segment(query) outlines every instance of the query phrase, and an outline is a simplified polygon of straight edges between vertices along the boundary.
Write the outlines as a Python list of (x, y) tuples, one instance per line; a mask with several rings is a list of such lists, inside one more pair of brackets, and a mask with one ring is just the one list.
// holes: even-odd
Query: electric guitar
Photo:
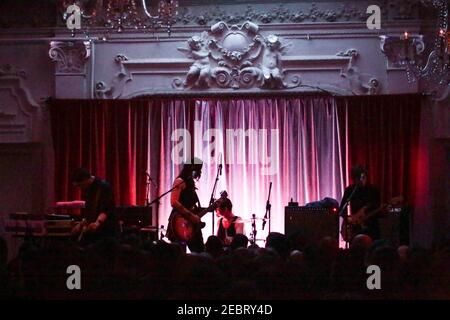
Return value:
[(387, 203), (382, 205), (378, 208), (372, 211), (367, 212), (368, 207), (366, 206), (362, 208), (355, 213), (343, 219), (341, 227), (341, 234), (345, 242), (349, 242), (363, 229), (367, 226), (367, 222), (371, 219), (376, 216), (381, 212), (385, 211), (389, 207), (398, 205), (403, 202), (403, 196), (398, 196), (393, 198)]
[[(200, 221), (200, 223), (195, 223), (185, 218), (179, 211), (173, 210), (170, 217), (169, 224), (169, 230), (171, 230), (170, 235), (171, 233), (170, 240), (173, 241), (182, 241), (189, 242), (194, 236), (196, 232), (205, 227), (205, 223)], [(207, 208), (202, 208), (194, 207), (189, 210), (201, 219), (206, 213), (211, 212), (218, 208), (222, 202), (226, 199), (228, 195), (226, 191), (223, 191), (220, 193), (221, 197), (213, 203)]]

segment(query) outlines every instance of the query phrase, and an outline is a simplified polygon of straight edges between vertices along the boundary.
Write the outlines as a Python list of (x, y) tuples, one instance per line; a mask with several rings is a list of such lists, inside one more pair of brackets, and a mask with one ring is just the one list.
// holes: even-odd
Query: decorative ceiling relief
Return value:
[(193, 36), (187, 41), (186, 47), (177, 48), (186, 54), (188, 58), (195, 60), (187, 72), (185, 79), (175, 78), (173, 82), (173, 87), (179, 89), (189, 89), (194, 88), (198, 89), (217, 88), (225, 89), (229, 88), (236, 89), (246, 88), (279, 89), (294, 88), (300, 86), (300, 77), (295, 76), (289, 85), (284, 80), (285, 76), (282, 68), (281, 57), (290, 49), (291, 43), (284, 43), (277, 35), (262, 36), (259, 32), (259, 27), (253, 23), (249, 21), (240, 26), (236, 25), (229, 26), (224, 22), (220, 22), (212, 26), (208, 32)]
[(314, 3), (310, 4), (300, 4), (294, 5), (282, 4), (269, 8), (267, 6), (257, 6), (249, 5), (240, 8), (243, 10), (237, 11), (235, 6), (218, 6), (213, 9), (198, 9), (193, 12), (186, 7), (181, 9), (181, 13), (177, 19), (180, 24), (192, 24), (205, 25), (219, 21), (223, 21), (230, 24), (234, 24), (241, 23), (247, 20), (256, 21), (261, 24), (280, 23), (291, 23), (314, 22), (325, 21), (325, 22), (348, 21), (363, 21), (367, 19), (366, 9), (362, 6), (348, 5), (342, 5), (337, 8), (319, 8), (317, 4)]
[(396, 0), (382, 1), (362, 1), (347, 1), (344, 3), (336, 1), (317, 1), (317, 3), (309, 1), (300, 1), (293, 3), (285, 3), (276, 5), (265, 3), (246, 5), (243, 2), (230, 5), (220, 3), (220, 6), (204, 6), (200, 5), (192, 6), (185, 5), (180, 1), (179, 14), (177, 18), (177, 25), (204, 25), (213, 24), (220, 21), (223, 21), (229, 24), (238, 24), (250, 21), (260, 24), (297, 23), (334, 22), (364, 22), (368, 19), (367, 7), (374, 4), (379, 5), (382, 9), (382, 17), (383, 21), (400, 21), (431, 18), (432, 14), (424, 9), (419, 0), (410, 0), (400, 1)]
[[(179, 1), (178, 14), (175, 20), (175, 25), (204, 25), (213, 24), (219, 21), (224, 21), (230, 24), (239, 24), (249, 20), (262, 24), (283, 23), (334, 22), (357, 21), (365, 21), (367, 17), (366, 8), (373, 3), (382, 7), (383, 21), (413, 20), (426, 17), (431, 14), (421, 4), (421, 0), (383, 0), (335, 1), (331, 0), (323, 1), (289, 1), (276, 5), (272, 2), (263, 0), (259, 1), (252, 1), (250, 6), (247, 1), (226, 1), (220, 0), (198, 1), (184, 1)], [(136, 0), (123, 2), (118, 1), (94, 0), (23, 1), (3, 0), (0, 4), (0, 11), (12, 13), (8, 15), (0, 15), (0, 26), (8, 28), (15, 27), (44, 27), (65, 26), (65, 22), (61, 17), (66, 10), (67, 6), (74, 3), (81, 6), (85, 17), (90, 18), (85, 20), (92, 28), (99, 27), (109, 28), (121, 26), (125, 28), (131, 19), (131, 26), (143, 27), (145, 15), (141, 2)], [(147, 6), (154, 6), (148, 10), (155, 13), (158, 9), (155, 3), (147, 0)], [(121, 16), (116, 10), (122, 6), (131, 8)], [(159, 3), (171, 3), (168, 1), (159, 1)], [(38, 10), (40, 14), (35, 14)]]
[(337, 56), (350, 57), (351, 59), (348, 66), (346, 70), (342, 70), (341, 77), (347, 79), (349, 87), (352, 93), (358, 95), (374, 95), (379, 94), (381, 90), (381, 86), (380, 82), (376, 77), (366, 74), (360, 72), (359, 68), (354, 65), (354, 61), (358, 58), (359, 54), (356, 49), (350, 49), (346, 51), (337, 53)]
[[(95, 97), (105, 99), (129, 98), (149, 94), (169, 94), (174, 90), (192, 93), (203, 91), (214, 93), (240, 91), (267, 91), (292, 89), (302, 91), (325, 91), (337, 94), (378, 94), (381, 90), (380, 81), (374, 76), (362, 72), (355, 66), (359, 52), (352, 48), (329, 54), (298, 54), (307, 50), (297, 47), (274, 34), (262, 35), (255, 23), (248, 21), (244, 24), (228, 26), (225, 22), (219, 22), (206, 31), (188, 38), (183, 47), (175, 47), (186, 57), (174, 57), (172, 52), (167, 52), (164, 57), (131, 58), (129, 52), (116, 54), (114, 63), (120, 69), (107, 81), (96, 81), (93, 89)], [(315, 72), (322, 74), (327, 71), (326, 81), (317, 81), (313, 75)], [(289, 55), (290, 49), (297, 54)]]

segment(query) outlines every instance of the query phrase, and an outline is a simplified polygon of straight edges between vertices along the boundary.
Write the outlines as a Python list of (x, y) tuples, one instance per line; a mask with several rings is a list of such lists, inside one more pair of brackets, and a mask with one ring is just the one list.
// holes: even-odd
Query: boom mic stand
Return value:
[[(159, 200), (165, 196), (173, 191), (177, 186), (174, 186), (167, 191), (162, 194), (150, 202), (149, 201), (148, 206), (150, 206), (156, 203), (159, 205)], [(162, 224), (161, 226), (161, 230), (164, 230), (164, 226)], [(162, 239), (165, 235), (163, 236), (161, 231), (161, 237)]]
[[(220, 175), (222, 175), (222, 164), (219, 164), (217, 172), (215, 181), (211, 195), (209, 206), (211, 206), (214, 202), (215, 201), (214, 197), (217, 185), (219, 178)], [(212, 218), (212, 234), (214, 234), (215, 228), (215, 220), (214, 216), (215, 216), (213, 213)], [(219, 158), (220, 160), (220, 155)]]
[(252, 214), (252, 218), (251, 220), (252, 224), (252, 228), (251, 239), (250, 240), (251, 244), (255, 244), (256, 242), (256, 237), (257, 233), (256, 226), (256, 218), (255, 214)]
[[(146, 199), (145, 206), (150, 208), (153, 203), (156, 203), (156, 209), (155, 213), (158, 212), (159, 206), (160, 204), (159, 199), (155, 199), (157, 200), (155, 201), (150, 202), (149, 198), (150, 196), (150, 185), (153, 185), (155, 189), (155, 193), (158, 194), (158, 186), (151, 177), (149, 173), (147, 172), (145, 172), (146, 176), (147, 176), (146, 187)], [(156, 216), (156, 225), (159, 225), (158, 216)]]
[[(338, 217), (341, 217), (343, 213), (346, 209), (350, 203), (355, 193), (358, 188), (359, 184), (355, 184), (355, 187), (350, 195), (346, 201), (342, 206), (339, 212)], [(344, 217), (343, 215), (343, 219), (346, 220), (348, 219), (348, 212)], [(346, 240), (346, 248), (350, 247), (349, 246), (349, 241)], [(342, 225), (341, 227), (341, 234), (342, 232)], [(345, 229), (344, 232), (346, 232)]]
[(269, 234), (271, 231), (271, 225), (270, 221), (271, 217), (271, 209), (270, 198), (271, 194), (272, 182), (270, 182), (268, 198), (266, 204), (266, 211), (264, 217), (263, 223), (262, 225), (262, 229), (263, 231), (266, 223), (266, 220), (269, 220)]

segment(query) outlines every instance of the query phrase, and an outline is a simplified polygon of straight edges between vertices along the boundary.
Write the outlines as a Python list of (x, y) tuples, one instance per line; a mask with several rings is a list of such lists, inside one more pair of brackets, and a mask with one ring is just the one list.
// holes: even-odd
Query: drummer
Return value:
[(217, 235), (227, 247), (230, 244), (236, 234), (244, 234), (244, 223), (240, 217), (234, 215), (232, 211), (232, 204), (231, 199), (227, 198), (222, 201), (220, 205), (216, 210), (217, 216), (219, 216), (218, 222)]

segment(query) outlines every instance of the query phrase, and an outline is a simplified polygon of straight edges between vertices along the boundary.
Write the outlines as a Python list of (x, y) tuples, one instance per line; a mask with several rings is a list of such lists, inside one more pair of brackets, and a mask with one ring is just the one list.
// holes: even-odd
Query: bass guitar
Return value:
[[(206, 224), (200, 220), (200, 223), (195, 223), (185, 218), (179, 211), (173, 210), (170, 217), (169, 221), (170, 239), (172, 241), (180, 241), (189, 242), (200, 229), (204, 228)], [(221, 205), (225, 198), (226, 199), (228, 195), (226, 191), (222, 191), (220, 194), (221, 196), (218, 200), (214, 201), (209, 207), (205, 208), (200, 208), (196, 207), (190, 208), (190, 211), (200, 218), (202, 218), (207, 212), (212, 212)]]
[(344, 241), (349, 242), (367, 226), (367, 222), (371, 219), (375, 217), (388, 208), (392, 206), (397, 206), (403, 202), (403, 196), (398, 196), (393, 198), (387, 203), (382, 205), (378, 208), (374, 210), (369, 212), (367, 211), (368, 207), (366, 206), (357, 211), (356, 213), (344, 218), (341, 227), (341, 234)]

